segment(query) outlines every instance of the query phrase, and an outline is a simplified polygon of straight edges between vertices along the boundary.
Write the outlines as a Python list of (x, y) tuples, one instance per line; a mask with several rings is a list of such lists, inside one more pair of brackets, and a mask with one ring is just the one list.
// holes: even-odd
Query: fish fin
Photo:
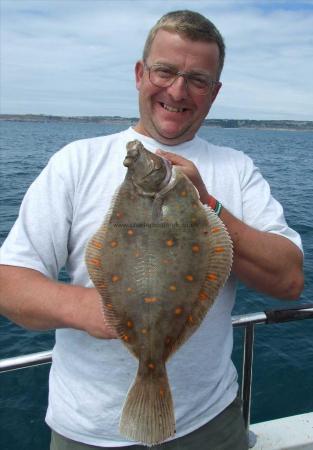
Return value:
[(174, 436), (175, 432), (175, 421), (172, 397), (165, 367), (164, 365), (164, 371), (159, 378), (149, 374), (145, 376), (140, 375), (138, 370), (136, 378), (128, 393), (123, 409), (120, 421), (120, 431), (122, 435), (132, 440), (141, 442), (148, 445), (155, 445), (164, 441), (169, 438)]
[(101, 302), (104, 315), (107, 320), (108, 325), (111, 329), (115, 329), (119, 322), (115, 313), (114, 308), (108, 290), (108, 283), (109, 281), (105, 276), (103, 272), (102, 261), (103, 256), (102, 243), (104, 242), (107, 228), (105, 222), (92, 237), (87, 244), (85, 255), (85, 261), (90, 278), (101, 297)]
[(209, 235), (210, 239), (208, 264), (204, 281), (192, 308), (192, 312), (186, 320), (186, 325), (183, 329), (180, 335), (168, 350), (164, 357), (166, 361), (182, 344), (186, 342), (189, 338), (197, 329), (213, 304), (220, 290), (226, 282), (230, 274), (233, 260), (233, 245), (229, 234), (224, 224), (214, 211), (210, 207), (204, 206), (209, 223)]
[(101, 302), (102, 311), (108, 327), (109, 328), (116, 333), (123, 343), (134, 356), (138, 359), (138, 355), (134, 350), (133, 346), (128, 343), (126, 339), (128, 335), (125, 324), (121, 322), (120, 318), (116, 313), (114, 306), (114, 302), (112, 300), (108, 290), (109, 280), (102, 267), (103, 253), (103, 242), (105, 242), (106, 234), (108, 228), (107, 219), (89, 241), (86, 248), (85, 256), (85, 260), (89, 275), (95, 287), (100, 295), (99, 301)]
[[(194, 317), (194, 321), (200, 323), (203, 319), (215, 300), (220, 290), (225, 284), (231, 272), (233, 257), (233, 245), (229, 234), (224, 224), (221, 220), (211, 208), (205, 207), (210, 225), (210, 238), (211, 236), (209, 262), (206, 273), (205, 279), (199, 294), (193, 313)], [(193, 327), (193, 322), (190, 326)]]
[(106, 279), (102, 269), (103, 250), (102, 246), (106, 239), (106, 236), (115, 205), (118, 201), (121, 194), (120, 191), (121, 186), (120, 184), (113, 194), (110, 206), (105, 215), (104, 220), (96, 232), (87, 243), (85, 254), (85, 261), (90, 278), (101, 296), (102, 302), (101, 302), (104, 314), (108, 322), (108, 326), (115, 330), (115, 328), (119, 322), (115, 313), (114, 308), (108, 290), (108, 284), (109, 280)]

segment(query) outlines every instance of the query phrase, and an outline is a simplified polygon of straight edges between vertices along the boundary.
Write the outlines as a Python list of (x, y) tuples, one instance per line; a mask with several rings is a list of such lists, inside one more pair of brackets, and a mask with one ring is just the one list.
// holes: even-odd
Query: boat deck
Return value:
[(306, 413), (308, 414), (303, 414), (250, 425), (250, 432), (252, 432), (252, 439), (255, 434), (257, 438), (255, 445), (251, 448), (254, 450), (313, 450), (313, 413)]

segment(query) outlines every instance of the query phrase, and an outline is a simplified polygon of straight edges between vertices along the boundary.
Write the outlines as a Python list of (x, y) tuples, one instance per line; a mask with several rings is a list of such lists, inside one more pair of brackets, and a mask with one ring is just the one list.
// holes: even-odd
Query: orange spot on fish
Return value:
[(195, 281), (194, 280), (194, 279), (193, 275), (189, 274), (188, 274), (185, 276), (185, 280), (189, 282)]
[(220, 231), (220, 228), (218, 227), (213, 227), (211, 230), (212, 233), (216, 233)]
[(172, 247), (174, 244), (174, 240), (173, 239), (169, 239), (166, 241), (166, 245), (169, 247)]
[(224, 247), (217, 247), (214, 249), (215, 253), (223, 253), (225, 251)]
[(186, 197), (187, 196), (187, 192), (185, 191), (181, 191), (180, 194), (182, 197)]
[(188, 318), (188, 322), (189, 324), (193, 324), (194, 322), (192, 315), (189, 315)]
[(215, 273), (211, 273), (207, 275), (207, 279), (210, 281), (217, 281), (217, 274)]
[(129, 342), (130, 341), (130, 337), (129, 336), (125, 334), (125, 335), (122, 336), (122, 338), (125, 342)]
[(163, 397), (165, 392), (163, 388), (160, 388), (159, 392), (161, 397)]
[(159, 299), (156, 297), (145, 297), (144, 299), (145, 303), (153, 303), (158, 301)]
[(191, 221), (193, 224), (197, 223), (197, 219), (193, 217), (191, 220)]
[(146, 328), (142, 328), (141, 331), (142, 334), (146, 335), (148, 332), (148, 330)]
[(198, 298), (200, 299), (198, 300), (204, 301), (208, 299), (208, 294), (204, 291), (200, 291), (199, 294)]
[(132, 292), (133, 290), (133, 288), (129, 287), (127, 288), (127, 292)]
[(177, 290), (176, 284), (175, 286), (174, 284), (169, 286), (169, 290), (173, 292)]
[(193, 201), (192, 206), (193, 208), (197, 208), (198, 206), (198, 204), (194, 202)]
[(194, 253), (198, 253), (200, 250), (200, 246), (198, 244), (194, 244), (193, 246), (192, 244), (192, 250)]
[(118, 242), (114, 240), (110, 242), (110, 246), (113, 248), (117, 247), (118, 246)]
[(102, 282), (104, 283), (100, 283), (96, 286), (99, 288), (107, 288), (108, 284), (107, 286), (107, 283)]
[(184, 308), (178, 307), (176, 308), (175, 309), (175, 315), (181, 315), (183, 311), (183, 309)]
[(100, 260), (96, 258), (93, 258), (89, 260), (89, 262), (92, 266), (93, 265), (97, 267), (100, 267), (101, 266), (101, 262)]
[(92, 240), (92, 245), (96, 248), (101, 249), (103, 247), (102, 243), (98, 242), (100, 241)]
[(133, 328), (133, 322), (130, 320), (128, 320), (127, 323), (127, 327), (129, 328)]
[(152, 370), (156, 369), (155, 368), (155, 364), (151, 362), (147, 364), (148, 368)]
[(114, 306), (110, 303), (106, 303), (106, 307), (109, 309), (112, 309), (113, 307)]
[(116, 282), (120, 280), (120, 276), (118, 275), (112, 275), (111, 280), (113, 281), (111, 282)]
[(138, 251), (137, 250), (134, 254), (135, 257), (139, 257), (140, 256), (140, 252)]
[(133, 236), (134, 234), (134, 230), (130, 229), (127, 231), (127, 233), (129, 236)]

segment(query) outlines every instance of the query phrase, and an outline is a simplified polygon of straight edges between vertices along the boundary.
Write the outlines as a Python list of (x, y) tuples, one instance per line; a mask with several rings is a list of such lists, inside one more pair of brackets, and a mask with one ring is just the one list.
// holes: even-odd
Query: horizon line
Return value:
[[(73, 118), (74, 119), (91, 118), (108, 119), (106, 118), (112, 119), (135, 120), (139, 120), (139, 117), (132, 116), (108, 115), (65, 115), (59, 114), (37, 113), (0, 113), (0, 117), (7, 116), (23, 117), (27, 116), (40, 117), (63, 118), (69, 119)], [(247, 119), (237, 118), (205, 118), (204, 121), (233, 121), (242, 122), (246, 121), (263, 122), (306, 122), (313, 123), (313, 120), (301, 119), (302, 120), (296, 119), (253, 119), (245, 118)]]

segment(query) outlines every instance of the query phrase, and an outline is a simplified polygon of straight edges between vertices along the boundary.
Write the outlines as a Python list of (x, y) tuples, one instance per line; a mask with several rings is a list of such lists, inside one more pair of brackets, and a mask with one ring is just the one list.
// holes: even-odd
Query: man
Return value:
[[(231, 361), (232, 341), (231, 312), (234, 302), (236, 277), (257, 290), (276, 297), (296, 299), (303, 288), (301, 240), (298, 235), (286, 225), (281, 206), (271, 197), (268, 185), (248, 157), (241, 152), (212, 145), (197, 137), (196, 133), (222, 86), (219, 80), (224, 58), (224, 41), (213, 24), (201, 15), (186, 10), (165, 15), (149, 33), (142, 60), (136, 63), (136, 85), (139, 92), (140, 118), (136, 126), (116, 135), (80, 141), (70, 144), (52, 157), (48, 165), (30, 188), (24, 199), (18, 219), (2, 248), (1, 289), (1, 312), (17, 323), (33, 329), (57, 329), (50, 379), (49, 406), (46, 419), (53, 431), (51, 450), (125, 447), (133, 445), (119, 434), (118, 422), (123, 402), (136, 368), (136, 364), (103, 320), (98, 293), (92, 286), (83, 261), (86, 243), (102, 222), (116, 188), (124, 178), (122, 167), (127, 142), (136, 138), (152, 151), (163, 151), (163, 156), (182, 168), (198, 189), (201, 201), (214, 207), (227, 227), (234, 244), (233, 273), (199, 329), (168, 363), (168, 372), (173, 394), (177, 426), (176, 439), (155, 447), (160, 449), (245, 450), (247, 445), (237, 394), (237, 374)], [(72, 285), (65, 285), (55, 281), (63, 264), (71, 277)], [(135, 444), (134, 450), (142, 447)]]

